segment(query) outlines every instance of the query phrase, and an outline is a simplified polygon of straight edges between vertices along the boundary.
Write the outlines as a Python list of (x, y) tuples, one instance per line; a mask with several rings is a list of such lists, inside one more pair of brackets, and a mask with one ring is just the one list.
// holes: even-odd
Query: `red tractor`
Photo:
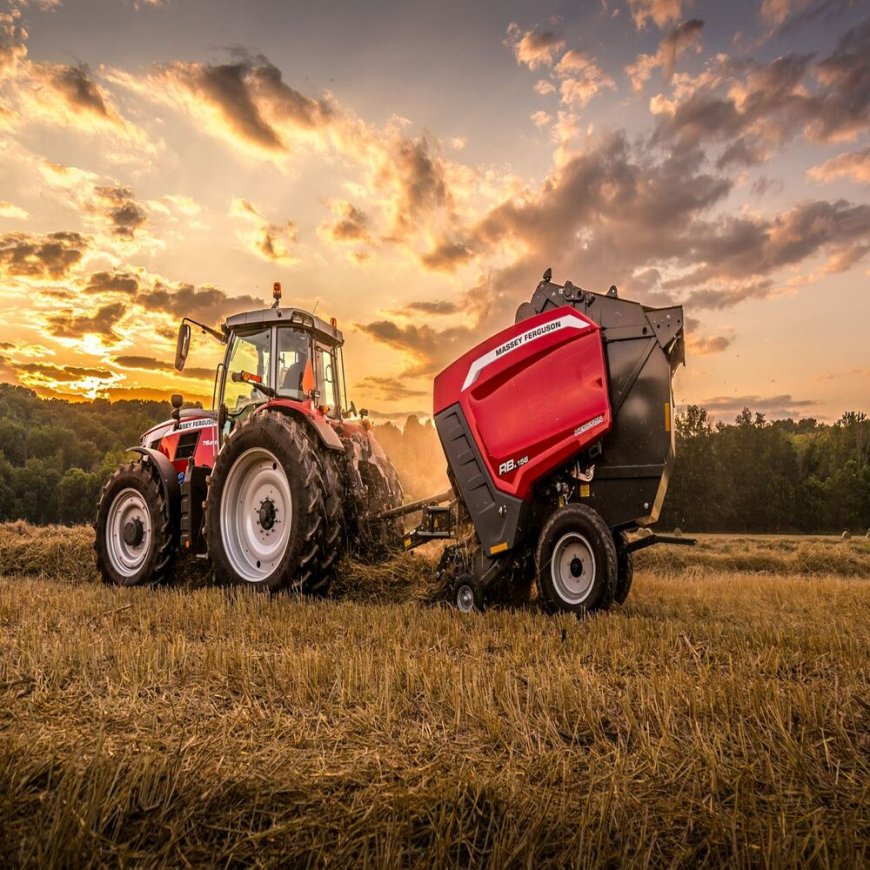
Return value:
[(377, 556), (401, 541), (395, 519), (378, 519), (378, 515), (402, 504), (403, 493), (396, 471), (374, 437), (364, 412), (347, 411), (342, 346), (344, 339), (334, 320), (330, 324), (303, 310), (279, 307), (280, 285), (275, 285), (273, 308), (230, 316), (219, 331), (185, 318), (179, 329), (175, 368), (182, 371), (188, 353), (192, 323), (227, 346), (224, 357), (215, 374), (216, 411), (182, 408), (182, 396), (173, 396), (171, 420), (151, 428), (133, 450), (140, 458), (120, 467), (102, 490), (95, 521), (97, 565), (105, 582), (126, 586), (170, 581), (178, 554), (209, 558), (218, 581), (274, 590), (285, 588), (308, 594), (325, 594), (344, 550)]

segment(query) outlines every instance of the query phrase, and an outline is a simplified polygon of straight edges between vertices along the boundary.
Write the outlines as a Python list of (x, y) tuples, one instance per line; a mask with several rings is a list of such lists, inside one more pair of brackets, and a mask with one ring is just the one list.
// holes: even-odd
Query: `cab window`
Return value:
[(291, 328), (283, 327), (278, 329), (277, 340), (278, 368), (278, 384), (277, 391), (279, 396), (299, 401), (304, 400), (303, 380), (306, 366), (309, 362), (310, 340), (307, 334)]
[(320, 396), (319, 401), (320, 405), (328, 407), (327, 413), (334, 415), (338, 410), (338, 392), (335, 361), (333, 351), (318, 344), (317, 349), (317, 388)]
[(249, 403), (265, 401), (266, 396), (254, 386), (238, 379), (243, 372), (258, 377), (265, 386), (271, 386), (271, 330), (268, 329), (244, 335), (237, 334), (233, 336), (226, 376), (224, 400), (230, 410), (240, 408)]

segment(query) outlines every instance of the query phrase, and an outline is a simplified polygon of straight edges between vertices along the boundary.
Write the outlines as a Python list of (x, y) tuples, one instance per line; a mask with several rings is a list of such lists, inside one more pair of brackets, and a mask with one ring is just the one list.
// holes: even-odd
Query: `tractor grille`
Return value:
[(200, 432), (197, 430), (182, 433), (179, 438), (176, 448), (174, 459), (176, 460), (190, 458), (194, 454), (199, 436)]

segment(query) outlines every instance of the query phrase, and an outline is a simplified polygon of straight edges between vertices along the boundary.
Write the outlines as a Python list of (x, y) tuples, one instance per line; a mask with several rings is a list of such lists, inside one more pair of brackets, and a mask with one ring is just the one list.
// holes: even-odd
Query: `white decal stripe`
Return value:
[(497, 360), (537, 339), (567, 329), (582, 330), (593, 324), (574, 312), (570, 312), (554, 320), (543, 323), (511, 339), (486, 353), (471, 364), (462, 387), (463, 392), (477, 381), (482, 370)]

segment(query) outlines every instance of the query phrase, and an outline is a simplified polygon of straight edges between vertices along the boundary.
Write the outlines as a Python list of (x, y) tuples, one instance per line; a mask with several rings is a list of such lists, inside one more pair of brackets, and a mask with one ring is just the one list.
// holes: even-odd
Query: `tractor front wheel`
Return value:
[(307, 594), (324, 592), (322, 545), (326, 519), (322, 467), (309, 434), (303, 426), (280, 412), (266, 411), (250, 416), (233, 431), (217, 458), (210, 478), (206, 506), (206, 530), (210, 557), (218, 582), (274, 591), (285, 588)]
[(169, 508), (160, 485), (150, 465), (142, 462), (131, 462), (123, 465), (114, 473), (102, 490), (94, 524), (96, 560), (97, 566), (104, 582), (120, 586), (131, 586), (162, 583), (170, 580), (178, 547), (178, 530), (173, 528)]
[(570, 504), (557, 509), (545, 524), (539, 537), (536, 553), (537, 579), (539, 598), (546, 609), (552, 612), (561, 611), (581, 613), (607, 609), (613, 601), (617, 578), (617, 558), (616, 549), (610, 529), (598, 513), (586, 505)]

